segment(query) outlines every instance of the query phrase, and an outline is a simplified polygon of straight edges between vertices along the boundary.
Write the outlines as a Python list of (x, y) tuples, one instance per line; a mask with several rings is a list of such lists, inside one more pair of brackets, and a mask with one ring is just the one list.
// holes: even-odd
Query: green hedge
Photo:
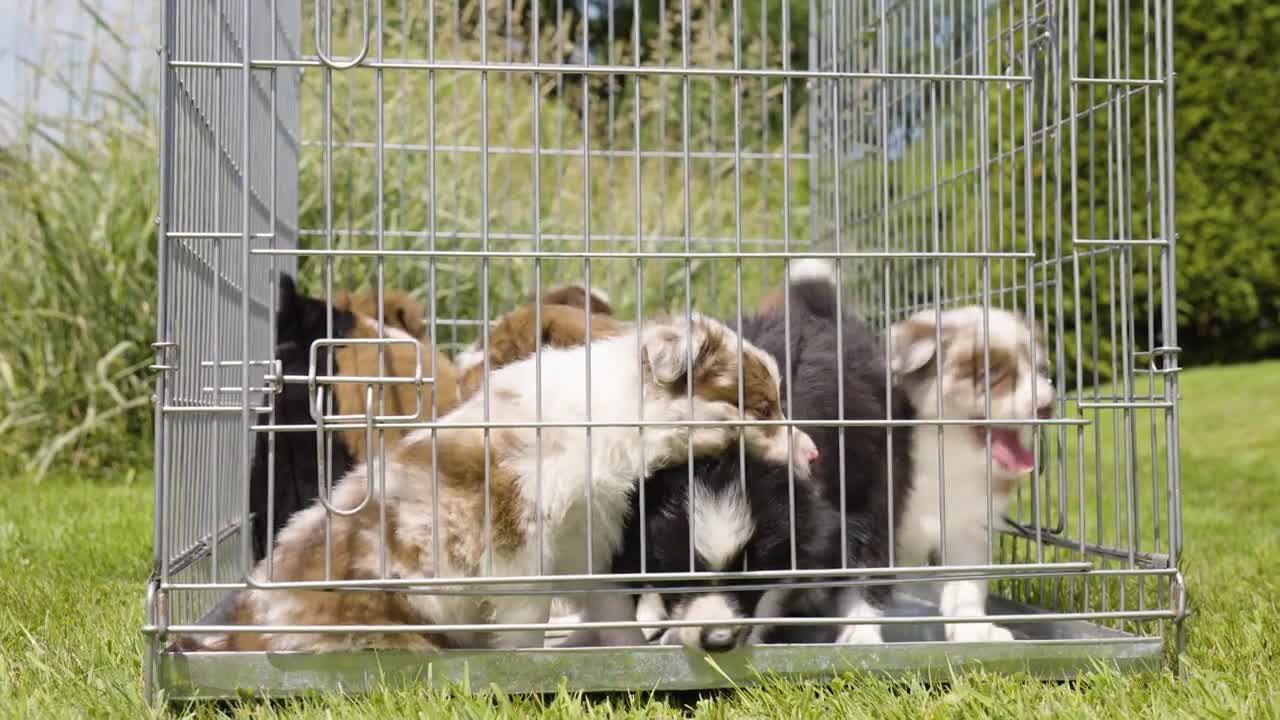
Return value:
[(1280, 203), (1275, 199), (1280, 186), (1280, 66), (1275, 50), (1280, 46), (1280, 4), (1244, 0), (1180, 0), (1176, 3), (1175, 66), (1178, 74), (1176, 100), (1179, 329), (1184, 364), (1222, 363), (1280, 356)]

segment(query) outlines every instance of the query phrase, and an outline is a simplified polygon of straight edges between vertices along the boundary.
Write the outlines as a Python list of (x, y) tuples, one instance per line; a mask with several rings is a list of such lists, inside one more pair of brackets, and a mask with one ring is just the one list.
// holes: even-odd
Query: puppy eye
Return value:
[[(1000, 383), (1010, 374), (1010, 370), (1006, 368), (992, 367), (989, 375), (990, 379), (989, 385), (994, 386)], [(984, 385), (988, 374), (980, 367), (975, 374), (975, 380), (977, 385)]]

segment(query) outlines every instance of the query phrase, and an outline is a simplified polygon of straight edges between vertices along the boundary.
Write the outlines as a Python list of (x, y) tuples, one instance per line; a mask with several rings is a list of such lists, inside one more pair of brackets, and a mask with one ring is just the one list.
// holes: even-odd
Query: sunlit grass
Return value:
[[(566, 690), (540, 698), (387, 688), (353, 700), (325, 694), (282, 703), (246, 702), (225, 706), (197, 705), (187, 711), (202, 718), (225, 710), (237, 717), (361, 718), (418, 716), (519, 717), (527, 716), (666, 717), (686, 711), (700, 717), (1182, 717), (1274, 717), (1280, 704), (1280, 652), (1273, 640), (1280, 617), (1280, 584), (1271, 568), (1280, 551), (1280, 530), (1270, 518), (1280, 501), (1275, 472), (1280, 429), (1264, 408), (1279, 362), (1185, 372), (1182, 378), (1183, 504), (1187, 544), (1183, 565), (1191, 595), (1185, 685), (1166, 674), (1135, 676), (1104, 672), (1073, 684), (1050, 684), (1018, 676), (964, 675), (941, 687), (908, 680), (896, 684), (853, 674), (827, 684), (772, 684), (724, 693), (651, 697), (646, 694), (585, 698)], [(141, 677), (143, 581), (150, 565), (151, 488), (144, 473), (132, 483), (59, 475), (44, 483), (10, 482), (0, 516), (0, 632), (0, 714), (15, 717), (137, 716), (143, 713)]]

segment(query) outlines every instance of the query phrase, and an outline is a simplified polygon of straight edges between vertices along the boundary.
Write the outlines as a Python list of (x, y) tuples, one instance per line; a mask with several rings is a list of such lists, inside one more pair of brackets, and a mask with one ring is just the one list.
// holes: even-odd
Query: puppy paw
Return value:
[(957, 623), (946, 625), (946, 636), (948, 641), (955, 642), (1004, 642), (1016, 640), (1014, 635), (1008, 630), (991, 623)]
[(880, 644), (884, 643), (880, 627), (876, 625), (849, 625), (841, 628), (836, 639), (836, 644)]

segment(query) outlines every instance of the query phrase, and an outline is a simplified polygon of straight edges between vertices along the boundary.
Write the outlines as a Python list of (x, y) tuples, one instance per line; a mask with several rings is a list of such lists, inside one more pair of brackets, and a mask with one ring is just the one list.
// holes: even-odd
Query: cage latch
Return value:
[[(1139, 357), (1145, 355), (1149, 365), (1149, 371), (1156, 374), (1170, 375), (1178, 373), (1181, 369), (1179, 364), (1180, 346), (1158, 346), (1145, 353), (1140, 353)], [(1135, 365), (1139, 359), (1135, 358)]]
[[(423, 345), (415, 338), (386, 338), (374, 339), (326, 338), (314, 340), (310, 347), (307, 381), (311, 415), (314, 422), (317, 441), (317, 468), (321, 484), (318, 495), (319, 502), (331, 513), (344, 516), (356, 514), (367, 505), (371, 496), (371, 483), (366, 489), (365, 496), (356, 507), (341, 509), (332, 506), (329, 501), (330, 493), (324, 478), (331, 477), (327, 467), (326, 430), (364, 430), (366, 437), (366, 449), (371, 452), (374, 446), (373, 437), (377, 428), (398, 423), (416, 422), (420, 419), (424, 409), (423, 386), (434, 382), (434, 378), (424, 376), (422, 370)], [(319, 373), (320, 347), (369, 346), (377, 352), (395, 344), (410, 345), (414, 348), (413, 377), (356, 374), (324, 375)], [(364, 386), (364, 412), (357, 415), (327, 414), (326, 385), (357, 384)], [(415, 388), (415, 406), (409, 414), (376, 414), (377, 394), (374, 386), (412, 384)], [(371, 466), (370, 478), (378, 476)]]
[(148, 370), (155, 372), (165, 372), (177, 370), (177, 355), (179, 346), (178, 343), (170, 341), (157, 341), (150, 344), (154, 354), (154, 362), (148, 366)]

